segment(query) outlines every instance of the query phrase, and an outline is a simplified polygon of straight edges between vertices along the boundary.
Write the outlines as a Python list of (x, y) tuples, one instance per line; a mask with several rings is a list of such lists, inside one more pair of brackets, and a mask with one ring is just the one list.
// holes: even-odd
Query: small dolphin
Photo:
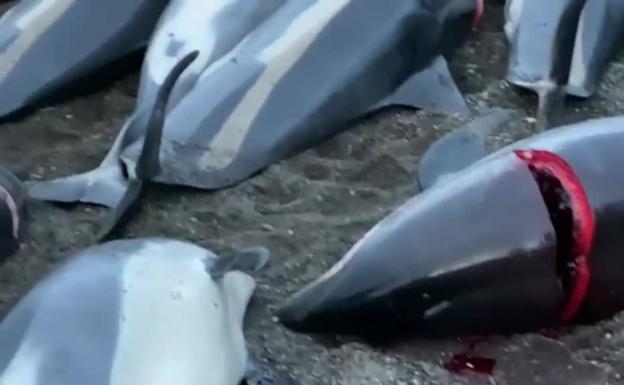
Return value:
[(562, 105), (572, 63), (578, 22), (586, 0), (507, 0), (505, 10), (506, 20), (505, 29), (510, 45), (506, 79), (512, 84), (532, 90), (538, 94), (539, 102), (537, 117), (537, 126), (542, 129), (551, 125), (556, 114)]
[(122, 150), (130, 144), (142, 139), (143, 135), (150, 130), (148, 122), (150, 114), (154, 106), (156, 96), (163, 87), (165, 78), (175, 64), (191, 51), (198, 51), (198, 57), (182, 74), (172, 90), (165, 108), (165, 113), (180, 102), (195, 85), (199, 75), (204, 69), (224, 55), (240, 42), (244, 37), (282, 4), (285, 0), (172, 0), (160, 19), (150, 42), (142, 68), (138, 94), (135, 110), (122, 128), (113, 145), (98, 168), (89, 172), (46, 182), (32, 183), (28, 193), (35, 199), (65, 202), (73, 202), (78, 201), (99, 204), (111, 207), (119, 206), (124, 193), (128, 188), (128, 182), (124, 175), (119, 157)]
[(269, 257), (269, 251), (262, 247), (245, 249), (230, 257), (218, 257), (208, 250), (190, 243), (162, 238), (144, 238), (113, 241), (91, 247), (74, 255), (31, 290), (0, 323), (0, 385), (33, 385), (52, 384), (75, 385), (166, 385), (175, 384), (238, 385), (244, 378), (250, 383), (276, 383), (271, 370), (259, 370), (250, 359), (242, 328), (246, 310), (255, 288), (255, 280), (248, 274), (263, 268)]
[(5, 168), (0, 165), (0, 263), (17, 251), (21, 239), (24, 232), (23, 216), (24, 212), (24, 205), (26, 194), (24, 187), (18, 178)]
[[(624, 224), (624, 153), (620, 148), (624, 137), (624, 116), (587, 121), (550, 130), (515, 143), (477, 161), (470, 158), (465, 169), (458, 172), (457, 167), (439, 168), (439, 181), (395, 210), (371, 229), (326, 273), (290, 297), (278, 311), (279, 320), (292, 329), (303, 332), (337, 332), (379, 337), (379, 331), (438, 333), (445, 335), (530, 331), (563, 323), (593, 321), (608, 317), (624, 308), (624, 270), (620, 259), (624, 252), (621, 230)], [(450, 153), (458, 143), (446, 141), (430, 151)], [(430, 153), (429, 159), (442, 158)]]
[(145, 46), (161, 13), (168, 1), (163, 0), (21, 0), (0, 17), (0, 117), (4, 117), (40, 103), (46, 98), (58, 96), (86, 76), (122, 57)]
[[(228, 54), (206, 69), (188, 95), (167, 115), (161, 155), (162, 173), (155, 179), (160, 182), (209, 189), (225, 188), (242, 181), (271, 164), (322, 141), (342, 130), (356, 119), (387, 106), (400, 105), (463, 113), (470, 113), (454, 83), (442, 55), (451, 53), (466, 39), (478, 8), (474, 0), (452, 0), (434, 1), (393, 0), (392, 5), (374, 0), (291, 0), (281, 7)], [(129, 170), (133, 169), (141, 145), (138, 141), (123, 150), (121, 157)], [(367, 20), (367, 28), (361, 27), (360, 20)]]

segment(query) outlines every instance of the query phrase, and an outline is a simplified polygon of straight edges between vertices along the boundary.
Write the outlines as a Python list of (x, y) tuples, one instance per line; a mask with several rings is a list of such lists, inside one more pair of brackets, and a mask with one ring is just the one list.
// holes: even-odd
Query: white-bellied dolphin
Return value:
[[(250, 273), (261, 268), (269, 258), (268, 249), (257, 247), (242, 250), (229, 257), (218, 257), (209, 250), (187, 242), (161, 238), (143, 238), (113, 241), (88, 248), (72, 256), (26, 294), (0, 323), (0, 385), (135, 385), (139, 384), (162, 385), (237, 385), (247, 376), (272, 375), (272, 371), (258, 370), (250, 361), (243, 331), (244, 316), (256, 284)], [(276, 383), (276, 378), (256, 378), (249, 383)]]
[[(231, 51), (205, 69), (193, 87), (167, 114), (160, 158), (163, 172), (156, 177), (156, 181), (208, 189), (224, 188), (243, 180), (274, 162), (309, 147), (347, 127), (354, 120), (383, 107), (398, 105), (464, 113), (469, 111), (450, 74), (443, 55), (450, 54), (464, 42), (475, 20), (480, 14), (480, 0), (393, 0), (390, 5), (374, 0), (289, 0), (274, 12)], [(70, 201), (86, 199), (71, 194), (51, 193), (49, 185), (68, 185), (77, 180), (91, 190), (123, 177), (114, 157), (106, 166), (87, 174), (39, 184), (31, 193), (40, 199)], [(116, 146), (131, 176), (143, 141)], [(91, 199), (91, 202), (112, 205), (112, 201)], [(367, 28), (362, 27), (361, 20), (367, 20)]]
[(80, 80), (99, 69), (147, 45), (148, 40), (158, 19), (168, 0), (20, 0), (0, 18), (0, 118), (34, 106), (49, 97), (56, 97), (69, 86), (73, 86)]
[(278, 7), (283, 4), (284, 0), (222, 0), (214, 1), (192, 0), (172, 0), (160, 19), (150, 42), (142, 68), (138, 94), (135, 110), (119, 133), (113, 145), (98, 168), (86, 173), (47, 182), (32, 183), (29, 192), (31, 196), (37, 199), (66, 202), (80, 201), (105, 205), (109, 207), (118, 206), (128, 185), (119, 157), (122, 150), (142, 137), (149, 130), (148, 125), (149, 115), (153, 108), (157, 93), (162, 89), (165, 78), (173, 66), (191, 51), (198, 51), (199, 55), (192, 65), (182, 74), (176, 83), (168, 101), (165, 112), (178, 104), (194, 86), (200, 73), (208, 66), (230, 51), (253, 29)]

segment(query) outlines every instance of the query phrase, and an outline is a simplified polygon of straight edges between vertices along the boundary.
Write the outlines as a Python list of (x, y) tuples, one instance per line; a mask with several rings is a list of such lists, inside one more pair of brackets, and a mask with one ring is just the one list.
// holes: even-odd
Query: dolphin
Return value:
[(261, 246), (241, 250), (230, 256), (220, 257), (208, 250), (188, 242), (162, 238), (140, 238), (131, 240), (117, 240), (90, 247), (73, 255), (27, 293), (0, 323), (0, 385), (38, 385), (47, 384), (80, 385), (180, 384), (237, 385), (245, 378), (251, 384), (278, 383), (273, 371), (255, 364), (247, 349), (242, 327), (245, 313), (256, 286), (251, 273), (259, 270), (269, 259), (269, 251)]
[[(234, 49), (202, 73), (193, 90), (167, 115), (161, 155), (162, 172), (155, 181), (212, 190), (228, 187), (244, 180), (272, 164), (320, 142), (342, 130), (355, 120), (385, 107), (398, 105), (467, 114), (469, 110), (455, 85), (442, 55), (451, 53), (467, 38), (478, 6), (474, 0), (393, 0), (392, 6), (373, 0), (291, 0), (281, 7)], [(142, 143), (137, 141), (123, 150), (120, 158), (131, 171)], [(360, 27), (359, 20), (368, 20), (366, 28)]]
[(17, 251), (19, 247), (19, 243), (24, 233), (24, 206), (26, 195), (26, 191), (20, 180), (5, 167), (0, 166), (0, 263)]
[(505, 11), (506, 19), (505, 30), (510, 46), (506, 78), (511, 84), (531, 90), (538, 94), (539, 102), (537, 114), (537, 125), (541, 129), (551, 125), (556, 114), (562, 105), (574, 53), (578, 22), (587, 0), (554, 0), (545, 2), (537, 0), (507, 0)]
[(165, 107), (165, 113), (180, 102), (195, 85), (201, 72), (237, 45), (248, 33), (259, 25), (270, 14), (283, 4), (285, 0), (171, 0), (158, 22), (146, 53), (141, 72), (140, 81), (135, 110), (125, 123), (106, 156), (97, 168), (85, 173), (44, 182), (29, 183), (29, 194), (35, 199), (65, 202), (73, 202), (78, 201), (114, 207), (118, 207), (129, 184), (119, 159), (122, 149), (142, 138), (149, 130), (149, 116), (154, 107), (156, 96), (163, 87), (165, 78), (175, 64), (191, 51), (198, 51), (198, 58), (183, 72), (172, 90)]
[(163, 0), (20, 0), (0, 18), (0, 117), (6, 117), (40, 104), (47, 98), (58, 97), (84, 78), (107, 65), (145, 46), (161, 13), (168, 1)]
[[(288, 298), (277, 311), (279, 320), (293, 330), (310, 333), (343, 333), (377, 337), (396, 337), (405, 333), (428, 333), (447, 336), (454, 335), (522, 332), (574, 322), (591, 322), (611, 316), (624, 308), (624, 271), (620, 260), (624, 250), (620, 231), (624, 223), (624, 153), (619, 146), (624, 139), (624, 116), (585, 121), (552, 129), (514, 143), (477, 161), (469, 160), (466, 168), (457, 172), (457, 164), (447, 168), (440, 162), (438, 181), (396, 209), (372, 228), (327, 272)], [(432, 146), (431, 151), (449, 153), (458, 143), (446, 140), (449, 145)], [(382, 336), (378, 335), (384, 330), (398, 333)], [(430, 159), (445, 159), (429, 154)]]
[(544, 2), (533, 0), (507, 0), (505, 7), (505, 32), (511, 46), (508, 67), (507, 80), (514, 84), (537, 92), (539, 98), (538, 117), (538, 129), (556, 125), (557, 115), (564, 102), (565, 95), (587, 98), (594, 94), (607, 67), (624, 45), (624, 2), (617, 0), (559, 0)]
[(567, 93), (579, 97), (588, 98), (594, 94), (609, 64), (623, 48), (624, 34), (624, 2), (617, 0), (587, 0), (579, 22), (568, 82), (566, 88)]

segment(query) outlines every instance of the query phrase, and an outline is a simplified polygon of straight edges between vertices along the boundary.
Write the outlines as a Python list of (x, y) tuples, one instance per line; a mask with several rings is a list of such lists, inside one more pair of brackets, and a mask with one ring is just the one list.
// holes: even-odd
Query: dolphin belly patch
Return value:
[(574, 171), (565, 160), (552, 152), (540, 150), (528, 150), (526, 151), (514, 151), (517, 156), (525, 163), (531, 172), (538, 186), (548, 210), (557, 238), (557, 271), (562, 286), (566, 293), (566, 300), (562, 310), (561, 317), (563, 321), (569, 321), (577, 314), (587, 294), (591, 273), (588, 259), (592, 248), (595, 229), (595, 214), (591, 206), (584, 188)]

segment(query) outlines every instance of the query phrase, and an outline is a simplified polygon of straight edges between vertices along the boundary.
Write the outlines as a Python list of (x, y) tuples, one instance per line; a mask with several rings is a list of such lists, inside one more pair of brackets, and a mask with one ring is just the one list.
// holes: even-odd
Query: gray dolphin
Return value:
[[(211, 189), (223, 188), (241, 181), (271, 164), (321, 141), (343, 129), (354, 120), (383, 107), (394, 105), (421, 107), (464, 113), (468, 110), (452, 79), (442, 55), (451, 52), (467, 38), (477, 6), (475, 0), (394, 0), (390, 3), (373, 0), (289, 0), (248, 36), (233, 50), (204, 71), (193, 89), (167, 115), (160, 159), (164, 171), (154, 180), (162, 182)], [(142, 144), (137, 141), (122, 151), (122, 159), (131, 173)], [(366, 20), (366, 28), (361, 27), (362, 20)]]
[(122, 128), (113, 145), (97, 169), (85, 173), (45, 182), (29, 183), (29, 193), (33, 198), (52, 201), (71, 202), (77, 201), (100, 204), (110, 207), (117, 207), (128, 188), (128, 183), (121, 166), (119, 158), (121, 151), (130, 144), (140, 139), (148, 129), (149, 114), (153, 107), (157, 93), (162, 89), (165, 77), (176, 63), (191, 51), (198, 51), (199, 55), (192, 65), (183, 72), (173, 88), (167, 104), (167, 110), (178, 104), (194, 86), (201, 72), (233, 48), (253, 29), (284, 2), (284, 0), (172, 0), (158, 22), (150, 42), (142, 68), (138, 95), (135, 110)]
[(74, 255), (31, 290), (0, 323), (0, 385), (135, 385), (139, 384), (162, 385), (176, 384), (237, 385), (246, 377), (253, 384), (276, 379), (259, 377), (272, 375), (271, 370), (258, 370), (258, 366), (251, 363), (242, 328), (245, 314), (256, 285), (249, 273), (263, 268), (269, 257), (269, 251), (262, 247), (248, 248), (229, 257), (218, 257), (209, 250), (187, 242), (161, 238), (144, 238), (109, 242), (91, 247)]
[(601, 79), (609, 64), (624, 46), (624, 2), (620, 0), (587, 0), (579, 22), (574, 51), (568, 82), (566, 89), (567, 93), (579, 97), (590, 97), (595, 93)]
[(617, 0), (554, 0), (546, 2), (535, 0), (507, 0), (505, 10), (505, 32), (511, 45), (508, 68), (507, 78), (512, 84), (535, 91), (539, 95), (538, 126), (542, 128), (556, 126), (556, 116), (563, 104), (566, 94), (582, 97), (589, 97), (594, 93), (609, 63), (624, 45), (624, 2)]
[(40, 103), (47, 97), (56, 97), (70, 85), (108, 64), (146, 45), (156, 23), (168, 0), (21, 0), (0, 17), (0, 118)]
[(24, 204), (26, 195), (24, 187), (18, 178), (7, 169), (0, 165), (0, 263), (13, 254), (19, 247), (19, 243), (24, 233), (23, 215), (24, 213)]
[(562, 105), (571, 65), (573, 55), (578, 22), (586, 0), (551, 0), (547, 1), (531, 0), (507, 0), (505, 11), (506, 19), (505, 30), (511, 46), (509, 55), (506, 79), (514, 85), (529, 89), (537, 93), (539, 98), (539, 104), (537, 113), (538, 127), (544, 128), (552, 124), (554, 116)]

